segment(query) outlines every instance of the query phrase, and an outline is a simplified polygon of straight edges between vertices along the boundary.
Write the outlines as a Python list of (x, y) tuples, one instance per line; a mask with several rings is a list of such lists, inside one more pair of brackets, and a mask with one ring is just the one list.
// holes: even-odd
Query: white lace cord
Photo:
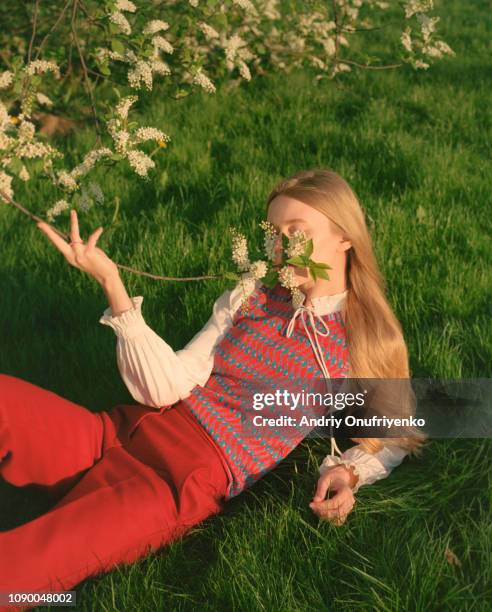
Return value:
[[(318, 363), (324, 375), (327, 388), (330, 393), (332, 390), (332, 386), (330, 374), (324, 360), (322, 351), (317, 336), (329, 337), (330, 331), (325, 321), (316, 313), (311, 308), (300, 305), (295, 311), (290, 321), (286, 331), (286, 337), (291, 337), (294, 329), (296, 318), (300, 315), (307, 336), (309, 340)], [(333, 436), (333, 425), (330, 423), (331, 456), (335, 456), (335, 450), (340, 456), (342, 453)], [(306, 323), (305, 316), (306, 311), (308, 313), (310, 322), (313, 329), (315, 342), (314, 343)], [(321, 332), (316, 328), (314, 319), (315, 315), (322, 324), (325, 329), (325, 333)]]

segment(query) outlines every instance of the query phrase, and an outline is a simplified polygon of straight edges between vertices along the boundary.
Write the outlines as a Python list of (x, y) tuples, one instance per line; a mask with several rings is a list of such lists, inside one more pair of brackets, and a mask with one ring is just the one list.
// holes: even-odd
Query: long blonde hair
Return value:
[[(343, 178), (331, 169), (315, 169), (296, 173), (279, 183), (268, 196), (266, 210), (276, 196), (283, 195), (300, 201), (325, 214), (345, 239), (351, 241), (351, 247), (346, 251), (346, 285), (349, 291), (342, 311), (347, 339), (349, 368), (348, 379), (410, 379), (407, 347), (401, 326), (385, 296), (386, 284), (377, 262), (362, 208), (355, 193)], [(409, 428), (412, 433), (409, 437), (385, 438), (387, 442), (397, 444), (411, 453), (419, 454), (426, 435)], [(399, 396), (399, 415), (409, 416), (414, 414), (415, 398), (409, 383), (403, 397)], [(382, 449), (385, 444), (378, 438), (350, 438), (368, 451), (374, 453)]]

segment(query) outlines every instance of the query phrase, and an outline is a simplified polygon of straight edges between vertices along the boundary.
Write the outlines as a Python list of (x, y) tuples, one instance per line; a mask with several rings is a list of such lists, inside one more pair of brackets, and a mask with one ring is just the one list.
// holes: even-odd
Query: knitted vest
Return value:
[[(287, 437), (283, 429), (268, 428), (268, 435), (258, 428), (254, 436), (246, 435), (242, 419), (247, 408), (251, 409), (251, 391), (276, 381), (322, 378), (323, 374), (300, 320), (295, 321), (293, 333), (290, 337), (285, 336), (286, 330), (294, 312), (290, 291), (279, 284), (272, 288), (261, 285), (251, 293), (247, 302), (248, 310), (245, 314), (241, 307), (234, 313), (232, 325), (215, 347), (213, 371), (204, 387), (197, 385), (183, 401), (214, 440), (223, 453), (230, 470), (231, 482), (225, 498), (232, 498), (254, 483), (274, 467), (300, 443), (307, 433), (306, 428), (294, 428)], [(325, 362), (331, 378), (344, 378), (348, 374), (347, 351), (344, 325), (341, 310), (320, 316), (330, 331), (329, 336), (318, 336)], [(323, 332), (320, 321), (315, 321), (316, 328)]]

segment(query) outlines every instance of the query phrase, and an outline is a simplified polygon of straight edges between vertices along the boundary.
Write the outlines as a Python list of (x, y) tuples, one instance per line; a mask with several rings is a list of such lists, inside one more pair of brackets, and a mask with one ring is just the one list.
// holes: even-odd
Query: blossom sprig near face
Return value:
[[(292, 266), (307, 268), (314, 281), (319, 278), (330, 279), (326, 269), (331, 269), (330, 265), (320, 262), (314, 262), (311, 258), (314, 249), (312, 239), (307, 240), (305, 233), (301, 230), (297, 230), (288, 237), (277, 231), (274, 225), (265, 219), (260, 225), (264, 232), (264, 249), (267, 261), (257, 260), (251, 263), (248, 250), (247, 238), (234, 227), (230, 228), (232, 235), (232, 258), (241, 274), (227, 274), (227, 278), (241, 279), (244, 288), (242, 306), (244, 312), (245, 303), (255, 281), (259, 280), (268, 287), (273, 287), (279, 282), (284, 287), (290, 289), (292, 296), (292, 303), (295, 309), (304, 303), (304, 295), (297, 286)], [(277, 263), (278, 255), (281, 255), (281, 262)]]

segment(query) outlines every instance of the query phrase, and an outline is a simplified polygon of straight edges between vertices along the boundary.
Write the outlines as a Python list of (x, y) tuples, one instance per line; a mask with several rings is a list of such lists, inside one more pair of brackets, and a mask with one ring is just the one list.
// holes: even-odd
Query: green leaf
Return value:
[(278, 280), (278, 273), (275, 269), (270, 269), (265, 276), (261, 279), (262, 281), (267, 287), (272, 288), (277, 284)]
[(240, 275), (233, 272), (226, 272), (224, 273), (223, 274), (224, 278), (229, 280), (233, 280), (235, 281), (240, 279)]
[(327, 264), (319, 262), (312, 262), (317, 268), (332, 269), (331, 266), (330, 266)]
[(105, 63), (100, 65), (100, 71), (103, 75), (107, 76), (111, 75), (111, 72), (109, 68), (108, 63)]
[(8, 166), (11, 170), (13, 172), (17, 175), (19, 174), (22, 169), (23, 165), (23, 163), (17, 158), (13, 158), (8, 165)]
[(305, 267), (310, 264), (308, 264), (308, 259), (307, 259), (303, 256), (295, 256), (297, 257), (292, 257), (286, 260), (286, 263), (301, 267)]
[(308, 258), (312, 255), (313, 251), (313, 240), (311, 239), (309, 239), (306, 244), (305, 246), (304, 255), (305, 256)]
[(113, 51), (120, 54), (124, 54), (125, 50), (125, 47), (121, 41), (117, 39), (112, 39), (111, 42), (111, 47)]

